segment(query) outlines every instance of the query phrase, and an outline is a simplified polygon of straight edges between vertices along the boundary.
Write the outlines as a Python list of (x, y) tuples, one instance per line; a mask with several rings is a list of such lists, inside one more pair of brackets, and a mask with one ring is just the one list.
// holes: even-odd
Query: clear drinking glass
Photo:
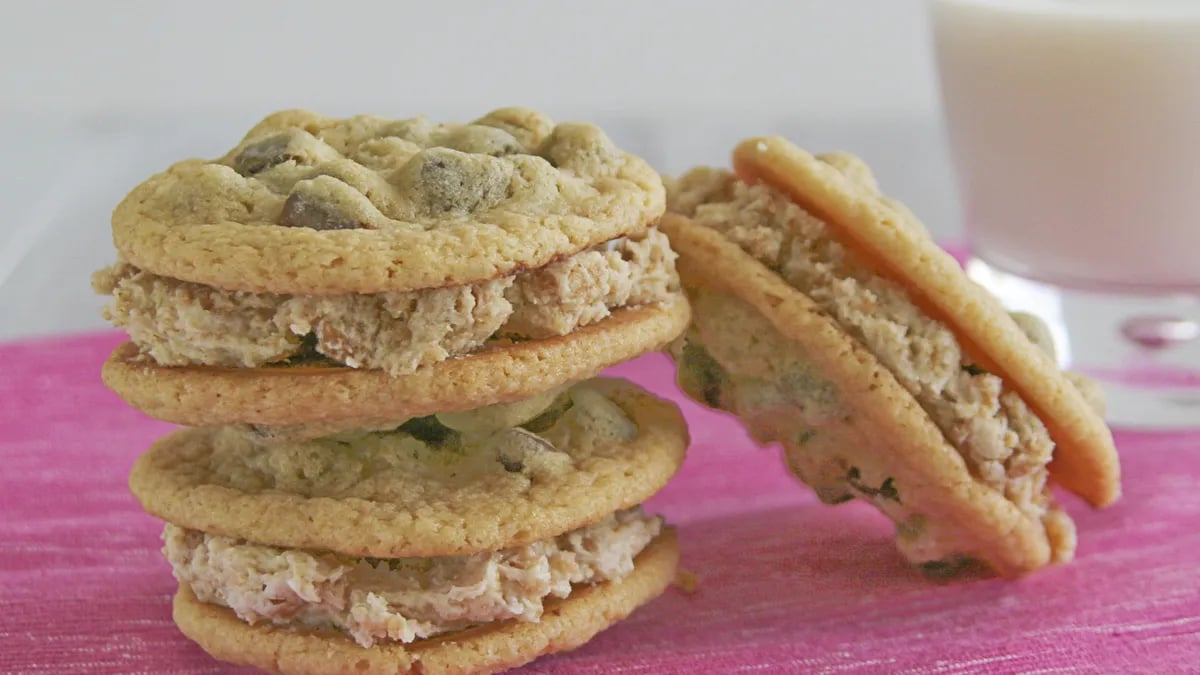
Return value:
[(1159, 428), (1200, 427), (1200, 2), (1193, 0), (929, 0), (945, 117), (964, 206), (964, 218), (973, 256), (967, 268), (972, 277), (993, 291), (1010, 307), (1039, 314), (1052, 327), (1062, 364), (1098, 378), (1108, 395), (1109, 421), (1115, 425)]

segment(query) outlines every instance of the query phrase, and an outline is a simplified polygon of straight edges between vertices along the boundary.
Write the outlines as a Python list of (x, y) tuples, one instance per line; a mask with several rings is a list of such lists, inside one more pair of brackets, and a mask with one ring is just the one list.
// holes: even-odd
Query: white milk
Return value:
[(1200, 0), (930, 0), (946, 117), (963, 195), (969, 234), (976, 254), (993, 265), (1021, 276), (1069, 286), (1144, 291), (1174, 289), (1195, 292), (1200, 288)]

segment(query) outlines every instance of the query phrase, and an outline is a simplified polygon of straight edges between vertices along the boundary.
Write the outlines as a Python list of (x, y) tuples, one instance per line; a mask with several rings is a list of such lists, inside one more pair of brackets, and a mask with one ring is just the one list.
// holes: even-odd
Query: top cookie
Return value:
[(337, 120), (301, 110), (275, 113), (256, 125), (236, 147), (216, 161), (186, 160), (143, 182), (113, 211), (113, 240), (123, 261), (156, 274), (230, 290), (317, 295), (415, 290), (473, 283), (536, 267), (615, 238), (641, 231), (664, 211), (664, 191), (658, 174), (644, 161), (617, 148), (599, 127), (578, 123), (555, 124), (539, 112), (518, 108), (495, 109), (471, 124), (435, 124), (422, 117), (395, 121), (366, 115)]
[(1050, 469), (1052, 478), (1097, 507), (1113, 503), (1120, 495), (1120, 468), (1111, 433), (1080, 392), (1045, 353), (1032, 343), (994, 297), (969, 280), (955, 260), (939, 248), (908, 211), (881, 197), (869, 184), (849, 178), (832, 163), (824, 162), (781, 138), (771, 137), (745, 140), (734, 150), (733, 163), (736, 175), (745, 183), (765, 183), (782, 192), (809, 213), (828, 224), (856, 262), (902, 285), (916, 307), (952, 330), (966, 357), (1016, 391), (1044, 424), (1056, 446)]

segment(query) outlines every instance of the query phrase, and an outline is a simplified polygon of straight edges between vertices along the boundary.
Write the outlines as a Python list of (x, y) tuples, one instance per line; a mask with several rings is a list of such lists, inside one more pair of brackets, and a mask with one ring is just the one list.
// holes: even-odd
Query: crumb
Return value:
[(700, 577), (695, 573), (681, 568), (677, 573), (674, 581), (674, 585), (686, 594), (691, 595), (697, 591), (700, 581)]

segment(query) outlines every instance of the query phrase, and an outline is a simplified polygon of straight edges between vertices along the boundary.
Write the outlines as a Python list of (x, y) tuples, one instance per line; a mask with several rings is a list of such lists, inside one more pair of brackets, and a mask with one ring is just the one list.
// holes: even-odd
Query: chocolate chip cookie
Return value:
[[(507, 108), (493, 111), (469, 124), (435, 124), (422, 117), (396, 121), (367, 115), (337, 120), (303, 111), (277, 112), (253, 128), (239, 144), (219, 159), (182, 161), (134, 189), (113, 213), (113, 234), (120, 262), (95, 274), (93, 287), (112, 298), (104, 314), (131, 336), (131, 344), (116, 351), (105, 370), (106, 382), (131, 403), (159, 417), (184, 424), (307, 423), (315, 415), (343, 416), (338, 403), (354, 397), (356, 416), (399, 420), (422, 412), (404, 409), (390, 391), (409, 388), (403, 378), (428, 376), (443, 364), (466, 380), (486, 380), (495, 367), (510, 371), (500, 392), (481, 384), (468, 387), (476, 398), (455, 402), (473, 408), (540, 390), (549, 376), (588, 377), (619, 361), (660, 347), (682, 330), (687, 311), (674, 267), (675, 254), (656, 225), (665, 205), (660, 178), (644, 161), (617, 148), (599, 128), (581, 123), (556, 123), (534, 110)], [(282, 413), (296, 399), (314, 402)], [(306, 396), (310, 389), (332, 393), (328, 396)]]
[(847, 154), (815, 157), (776, 137), (743, 142), (734, 152), (734, 171), (698, 168), (673, 184), (663, 225), (680, 255), (679, 269), (694, 309), (693, 324), (673, 348), (681, 385), (694, 398), (737, 415), (758, 441), (782, 443), (790, 468), (829, 504), (856, 498), (872, 503), (896, 522), (898, 548), (913, 562), (941, 569), (967, 558), (983, 560), (1002, 574), (1014, 576), (1073, 556), (1076, 529), (1049, 489), (1054, 481), (1102, 507), (1119, 497), (1119, 466), (1109, 431), (1077, 387), (985, 291), (968, 280), (954, 260), (938, 248), (908, 208), (881, 195), (867, 165)]
[(673, 534), (660, 517), (645, 514), (638, 505), (661, 488), (680, 466), (689, 437), (677, 408), (630, 385), (616, 380), (594, 380), (526, 400), (472, 411), (415, 418), (396, 428), (266, 444), (242, 428), (187, 429), (163, 439), (139, 460), (130, 478), (131, 488), (147, 511), (165, 520), (164, 551), (180, 584), (174, 615), (183, 632), (220, 659), (285, 672), (491, 672), (578, 645), (662, 592), (673, 578), (678, 553)]

